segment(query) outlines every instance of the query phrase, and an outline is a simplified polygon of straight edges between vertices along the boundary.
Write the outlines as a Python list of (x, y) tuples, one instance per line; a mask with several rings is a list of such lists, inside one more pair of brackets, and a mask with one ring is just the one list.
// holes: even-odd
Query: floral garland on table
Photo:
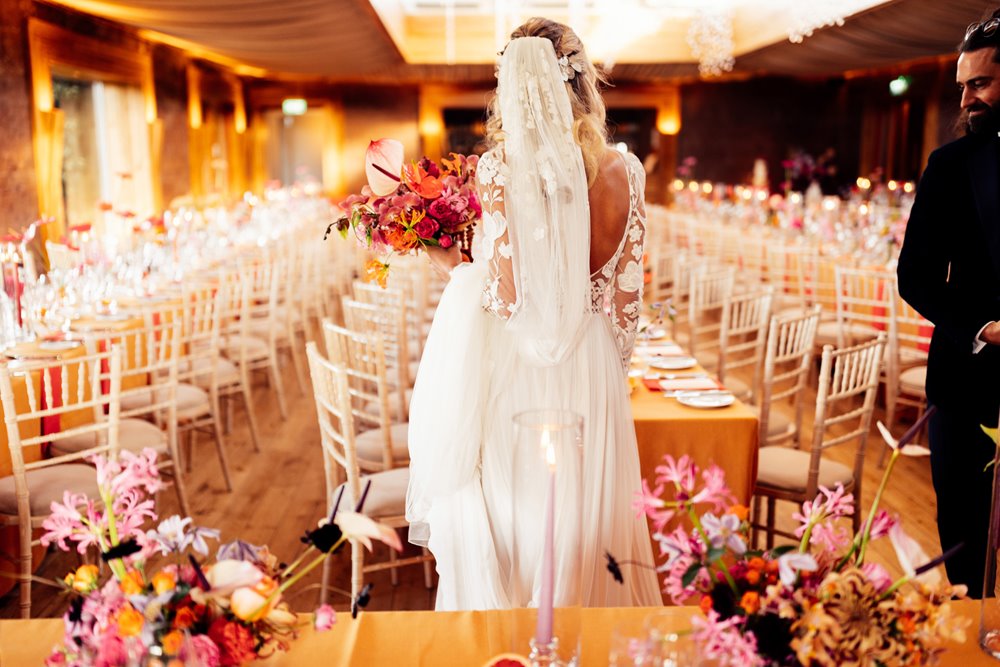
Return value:
[[(877, 508), (892, 469), (906, 445), (932, 411), (933, 407), (899, 442), (878, 424), (893, 452), (868, 515), (854, 539), (837, 520), (854, 515), (854, 498), (840, 485), (833, 489), (820, 487), (820, 494), (793, 514), (799, 543), (762, 551), (748, 549), (748, 508), (734, 504), (722, 470), (713, 464), (701, 472), (689, 457), (667, 457), (657, 469), (653, 489), (645, 479), (635, 507), (652, 520), (655, 539), (666, 562), (657, 569), (663, 574), (663, 589), (676, 605), (697, 601), (704, 615), (692, 618), (692, 635), (703, 656), (723, 667), (782, 665), (934, 664), (947, 641), (964, 642), (967, 619), (953, 614), (950, 602), (965, 595), (965, 586), (948, 586), (936, 569), (951, 553), (929, 560), (916, 541), (905, 534), (897, 518)], [(889, 537), (905, 575), (894, 582), (883, 566), (864, 560), (871, 541)], [(617, 581), (624, 583), (620, 563), (607, 553), (608, 568)], [(906, 455), (922, 455), (927, 451), (912, 445)], [(690, 527), (666, 528), (686, 518)]]
[[(64, 640), (48, 658), (45, 665), (98, 665), (113, 667), (135, 664), (170, 666), (189, 662), (207, 667), (241, 665), (287, 649), (300, 628), (309, 624), (291, 611), (281, 595), (350, 539), (371, 548), (373, 538), (401, 551), (398, 533), (360, 514), (364, 494), (354, 511), (338, 511), (302, 538), (309, 547), (290, 565), (281, 564), (268, 549), (237, 541), (218, 547), (213, 562), (208, 562), (208, 540), (217, 540), (220, 531), (193, 526), (190, 518), (175, 515), (161, 521), (155, 529), (143, 530), (143, 524), (157, 519), (152, 495), (162, 488), (156, 464), (156, 452), (148, 448), (138, 455), (124, 450), (116, 459), (94, 456), (100, 499), (65, 492), (62, 502), (52, 502), (52, 513), (43, 523), (42, 544), (70, 550), (72, 542), (81, 555), (94, 548), (114, 575), (102, 584), (97, 565), (82, 565), (56, 584), (73, 596), (64, 618)], [(316, 610), (311, 624), (319, 631), (330, 629), (337, 619), (331, 607), (324, 604)], [(368, 584), (351, 606), (353, 615), (371, 598)], [(173, 560), (154, 571), (147, 567), (148, 559), (159, 554)]]
[(385, 287), (389, 269), (388, 256), (394, 253), (407, 254), (421, 248), (432, 247), (450, 248), (457, 243), (463, 251), (469, 251), (471, 228), (481, 216), (482, 210), (475, 189), (475, 179), (478, 157), (452, 153), (439, 164), (426, 157), (405, 166), (403, 144), (390, 138), (370, 142), (366, 155), (366, 172), (368, 183), (359, 194), (352, 194), (338, 205), (345, 214), (329, 225), (324, 240), (334, 228), (346, 239), (349, 230), (353, 230), (360, 245), (380, 256), (366, 264), (367, 277)]

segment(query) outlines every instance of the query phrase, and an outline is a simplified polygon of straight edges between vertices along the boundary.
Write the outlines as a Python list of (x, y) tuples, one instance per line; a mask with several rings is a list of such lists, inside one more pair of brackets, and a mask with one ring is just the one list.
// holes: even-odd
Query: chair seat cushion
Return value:
[[(881, 330), (873, 326), (860, 323), (851, 323), (846, 326), (847, 344), (854, 344), (862, 342), (871, 338), (877, 337)], [(816, 333), (816, 345), (820, 347), (826, 345), (838, 346), (839, 322), (834, 321), (832, 322), (823, 322), (818, 325)]]
[(221, 343), (221, 347), (224, 355), (230, 359), (239, 362), (241, 351), (241, 347), (245, 345), (246, 348), (247, 360), (252, 361), (268, 357), (270, 353), (270, 349), (268, 343), (264, 340), (255, 336), (243, 336), (235, 335), (226, 337)]
[[(191, 384), (179, 383), (176, 390), (177, 408), (177, 417), (181, 420), (198, 418), (210, 412), (211, 406), (209, 395), (206, 390)], [(123, 411), (139, 410), (152, 404), (153, 394), (151, 390), (147, 390), (128, 394), (122, 397), (121, 405)], [(163, 398), (157, 397), (156, 403), (166, 399), (165, 394)], [(160, 388), (157, 393), (167, 391)]]
[(213, 362), (219, 386), (225, 386), (240, 382), (238, 367), (228, 359), (217, 357), (213, 359), (207, 356), (201, 356), (191, 359), (182, 359), (179, 363), (179, 372), (183, 374), (192, 373), (189, 377), (190, 383), (206, 389), (210, 387), (211, 381), (210, 374)]
[(288, 334), (287, 326), (285, 320), (276, 318), (273, 320), (266, 318), (257, 318), (250, 321), (247, 326), (248, 332), (252, 337), (268, 340), (273, 330), (274, 338), (278, 341), (287, 340)]
[[(389, 406), (388, 406), (390, 415), (393, 419), (397, 419), (398, 407), (398, 393), (393, 389), (389, 394), (388, 398)], [(379, 410), (376, 401), (371, 401), (366, 403), (363, 409), (367, 414), (377, 414)], [(405, 401), (407, 408), (412, 398), (413, 388), (405, 389)]]
[[(371, 486), (362, 509), (363, 514), (373, 518), (401, 516), (405, 514), (406, 495), (409, 479), (409, 467), (402, 467), (363, 476), (361, 480), (361, 488), (363, 489), (368, 480), (371, 480)], [(341, 485), (334, 492), (334, 499), (340, 494), (340, 487), (344, 488), (344, 495), (341, 501), (341, 507), (353, 508), (356, 502), (346, 484)]]
[(903, 393), (914, 396), (924, 397), (926, 393), (925, 388), (927, 372), (927, 366), (917, 366), (903, 371), (900, 375), (900, 389)]
[[(768, 446), (759, 449), (757, 485), (795, 492), (805, 492), (807, 484), (810, 452), (778, 446)], [(851, 468), (838, 462), (822, 459), (820, 465), (818, 484), (832, 489), (839, 482), (848, 487), (853, 481), (853, 472)]]
[[(362, 469), (364, 469), (364, 461), (375, 462), (381, 464), (383, 457), (383, 433), (379, 427), (358, 434), (355, 438), (358, 457), (361, 461)], [(408, 423), (397, 423), (391, 425), (389, 429), (392, 442), (392, 450), (394, 462), (399, 463), (405, 463), (409, 461), (408, 438)]]
[[(154, 424), (142, 419), (132, 418), (120, 420), (119, 427), (119, 441), (121, 449), (135, 452), (139, 452), (146, 448), (151, 448), (161, 454), (167, 450), (167, 434)], [(96, 434), (89, 433), (71, 436), (67, 438), (54, 440), (51, 444), (51, 451), (53, 456), (74, 453), (96, 446)]]
[[(84, 493), (91, 498), (99, 498), (99, 492), (94, 467), (82, 464), (64, 464), (28, 471), (26, 477), (28, 482), (30, 511), (33, 516), (47, 516), (51, 511), (50, 505), (54, 502), (61, 502), (65, 491), (76, 493)], [(13, 476), (0, 478), (0, 514), (17, 515), (17, 503)]]

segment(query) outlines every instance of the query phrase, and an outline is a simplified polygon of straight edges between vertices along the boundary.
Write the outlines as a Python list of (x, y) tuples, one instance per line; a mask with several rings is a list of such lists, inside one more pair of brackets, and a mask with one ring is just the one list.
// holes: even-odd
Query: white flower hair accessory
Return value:
[(575, 78), (576, 74), (583, 72), (584, 66), (579, 56), (579, 52), (574, 52), (562, 56), (557, 60), (561, 73), (563, 81), (569, 81)]

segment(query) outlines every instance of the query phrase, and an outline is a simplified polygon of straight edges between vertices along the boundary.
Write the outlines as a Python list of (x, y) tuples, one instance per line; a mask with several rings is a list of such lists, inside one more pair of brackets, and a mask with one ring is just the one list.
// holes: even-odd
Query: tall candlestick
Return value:
[(549, 485), (546, 503), (544, 545), (543, 549), (542, 576), (536, 631), (536, 646), (540, 648), (551, 645), (553, 635), (554, 591), (554, 520), (556, 493), (556, 465), (555, 454), (548, 429), (542, 431), (541, 444), (545, 451), (545, 455), (549, 470)]

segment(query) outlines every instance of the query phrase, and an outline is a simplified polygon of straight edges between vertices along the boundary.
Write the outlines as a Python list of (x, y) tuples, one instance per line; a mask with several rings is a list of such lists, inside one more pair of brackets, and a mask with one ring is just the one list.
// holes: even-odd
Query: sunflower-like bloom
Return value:
[(819, 586), (818, 599), (810, 600), (799, 590), (802, 613), (792, 624), (792, 647), (802, 665), (851, 666), (900, 663), (909, 651), (897, 630), (899, 612), (895, 598), (880, 599), (880, 593), (860, 570), (853, 568), (841, 572), (829, 574)]

